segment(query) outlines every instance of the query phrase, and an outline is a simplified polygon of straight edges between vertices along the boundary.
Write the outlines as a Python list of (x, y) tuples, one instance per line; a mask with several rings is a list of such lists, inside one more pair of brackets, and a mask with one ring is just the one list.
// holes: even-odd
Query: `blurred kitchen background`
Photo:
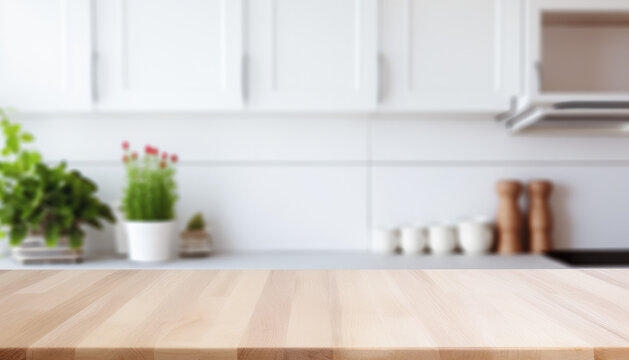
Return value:
[[(0, 0), (0, 106), (14, 108), (10, 117), (36, 136), (35, 146), (49, 163), (64, 161), (97, 183), (101, 199), (109, 203), (119, 200), (126, 182), (120, 145), (125, 140), (141, 151), (146, 143), (177, 153), (177, 233), (194, 213), (202, 212), (212, 235), (215, 251), (368, 251), (371, 247), (373, 230), (381, 227), (426, 226), (435, 222), (457, 223), (460, 219), (481, 216), (495, 217), (499, 205), (495, 185), (499, 179), (549, 179), (554, 185), (550, 200), (553, 218), (552, 245), (555, 249), (626, 248), (629, 242), (625, 226), (629, 199), (629, 141), (616, 118), (597, 124), (597, 112), (575, 126), (545, 126), (542, 115), (525, 129), (495, 119), (500, 113), (516, 115), (515, 97), (528, 109), (543, 111), (557, 101), (629, 100), (629, 72), (626, 67), (629, 33), (629, 1), (491, 0), (25, 0)], [(89, 231), (85, 251), (94, 254), (114, 254), (113, 225), (101, 232)], [(525, 214), (528, 203), (524, 195), (519, 200)]]

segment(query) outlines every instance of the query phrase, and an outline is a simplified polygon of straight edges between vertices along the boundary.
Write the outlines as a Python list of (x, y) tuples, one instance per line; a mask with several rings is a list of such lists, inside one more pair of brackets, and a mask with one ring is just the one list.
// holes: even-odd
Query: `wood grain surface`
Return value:
[(0, 271), (0, 359), (280, 359), (295, 359), (540, 360), (629, 359), (629, 270), (394, 270), (204, 271), (200, 270), (160, 271), (32, 271)]

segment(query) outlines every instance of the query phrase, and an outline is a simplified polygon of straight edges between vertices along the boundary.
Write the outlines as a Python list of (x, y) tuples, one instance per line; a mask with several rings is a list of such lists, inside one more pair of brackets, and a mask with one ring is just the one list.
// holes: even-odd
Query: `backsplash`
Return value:
[[(97, 181), (103, 199), (113, 201), (120, 196), (124, 181), (124, 170), (120, 161), (120, 142), (125, 139), (138, 146), (148, 143), (170, 149), (179, 154), (178, 178), (180, 199), (178, 209), (180, 229), (190, 215), (200, 210), (207, 216), (218, 250), (362, 250), (368, 248), (371, 226), (455, 220), (463, 216), (486, 214), (494, 216), (497, 204), (493, 183), (500, 178), (532, 179), (541, 177), (552, 180), (556, 187), (551, 199), (555, 222), (554, 243), (556, 248), (627, 247), (629, 243), (622, 225), (626, 222), (625, 205), (629, 199), (629, 137), (600, 137), (510, 136), (488, 116), (440, 116), (416, 118), (404, 115), (304, 115), (98, 114), (67, 115), (17, 115), (13, 117), (36, 135), (37, 147), (48, 161), (67, 160), (70, 165)], [(113, 247), (112, 228), (102, 233), (89, 232), (87, 251), (111, 251)]]

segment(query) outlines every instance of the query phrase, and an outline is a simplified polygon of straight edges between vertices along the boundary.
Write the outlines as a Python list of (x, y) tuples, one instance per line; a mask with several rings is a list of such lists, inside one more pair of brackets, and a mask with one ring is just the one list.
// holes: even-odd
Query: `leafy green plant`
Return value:
[(127, 173), (127, 186), (124, 191), (123, 208), (126, 219), (130, 221), (164, 221), (171, 220), (175, 217), (174, 208), (177, 199), (174, 164), (179, 160), (175, 154), (169, 155), (165, 152), (160, 155), (158, 149), (149, 145), (145, 146), (145, 153), (140, 159), (137, 152), (130, 151), (128, 142), (124, 141), (123, 146), (124, 153), (123, 158)]
[(206, 224), (202, 214), (201, 213), (197, 213), (191, 217), (187, 224), (187, 231), (201, 231), (205, 229)]
[(57, 246), (60, 237), (67, 237), (70, 246), (75, 249), (82, 245), (85, 234), (81, 228), (83, 224), (102, 229), (101, 219), (115, 222), (111, 209), (96, 197), (97, 187), (93, 182), (75, 170), (69, 171), (65, 163), (52, 167), (42, 162), (42, 157), (37, 151), (25, 149), (24, 145), (33, 142), (33, 135), (22, 131), (19, 124), (11, 123), (6, 113), (0, 109), (0, 123), (5, 139), (4, 147), (2, 153), (3, 159), (0, 163), (0, 224), (9, 230), (10, 245), (19, 245), (29, 234), (42, 234), (48, 247)]

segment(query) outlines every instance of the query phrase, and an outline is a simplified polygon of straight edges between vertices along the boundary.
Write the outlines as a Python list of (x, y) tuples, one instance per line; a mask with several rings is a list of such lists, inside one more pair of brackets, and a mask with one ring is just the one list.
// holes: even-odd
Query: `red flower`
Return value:
[(124, 150), (128, 150), (129, 148), (129, 142), (127, 141), (123, 141), (122, 143), (122, 147)]
[(163, 160), (165, 160), (169, 157), (168, 156), (167, 152), (163, 152), (162, 155), (161, 154)]
[(146, 145), (145, 148), (145, 152), (150, 155), (158, 155), (159, 153), (158, 149), (149, 145)]
[(134, 161), (135, 160), (138, 158), (138, 153), (134, 151), (131, 155), (131, 157)]
[(164, 169), (164, 167), (165, 169), (167, 165), (165, 161), (161, 161), (163, 162), (160, 162), (160, 168)]
[(129, 161), (129, 157), (127, 155), (123, 155), (122, 160), (125, 164), (126, 163)]
[(178, 156), (176, 154), (172, 154), (170, 158), (173, 163), (176, 163), (178, 160)]

